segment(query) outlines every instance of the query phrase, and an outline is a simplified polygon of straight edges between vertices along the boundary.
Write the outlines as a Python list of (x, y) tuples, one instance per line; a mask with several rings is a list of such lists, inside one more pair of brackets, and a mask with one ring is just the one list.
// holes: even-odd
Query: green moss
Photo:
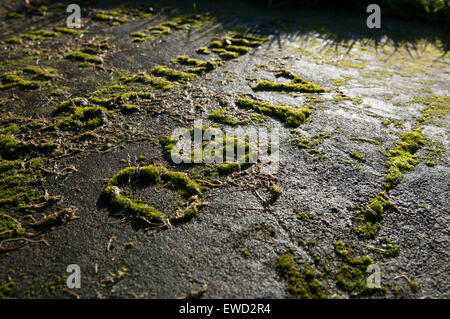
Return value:
[(21, 131), (20, 127), (14, 124), (11, 125), (1, 130), (0, 131), (1, 134), (12, 134), (19, 133)]
[(375, 239), (378, 234), (381, 227), (380, 223), (375, 222), (367, 221), (357, 228), (357, 232), (362, 238), (367, 239)]
[(262, 123), (266, 121), (268, 117), (262, 114), (250, 111), (248, 111), (247, 114), (251, 121), (255, 123)]
[(195, 68), (190, 68), (186, 70), (188, 72), (186, 73), (191, 73), (199, 75), (209, 72), (208, 71), (206, 67), (193, 67)]
[(362, 162), (366, 162), (366, 160), (360, 153), (354, 152), (349, 153), (350, 157), (358, 161)]
[(398, 256), (400, 252), (400, 245), (390, 243), (388, 240), (385, 240), (381, 241), (381, 250), (377, 250), (381, 255), (384, 258), (393, 258)]
[[(235, 136), (232, 138), (225, 135), (220, 139), (207, 141), (202, 144), (202, 149), (193, 149), (187, 154), (182, 154), (176, 153), (172, 150), (178, 141), (174, 139), (170, 136), (166, 137), (161, 141), (164, 148), (165, 155), (172, 159), (176, 158), (185, 163), (195, 163), (196, 155), (204, 162), (214, 161), (216, 154), (223, 160), (224, 160), (223, 156), (232, 148), (232, 153), (235, 154), (234, 160), (239, 163), (241, 169), (247, 169), (253, 162), (249, 161), (255, 159), (257, 154), (255, 148), (250, 146), (248, 142), (248, 138), (244, 139), (241, 139)], [(238, 148), (245, 150), (242, 158), (238, 158), (237, 153)], [(204, 126), (200, 128), (203, 135), (210, 127)], [(193, 138), (194, 128), (190, 128), (188, 131), (190, 132), (191, 138)], [(205, 151), (206, 147), (210, 150)], [(225, 169), (227, 165), (222, 168)]]
[(416, 293), (420, 291), (421, 287), (420, 286), (417, 282), (409, 280), (408, 282), (410, 287), (412, 290), (412, 291)]
[(121, 81), (125, 83), (141, 83), (147, 85), (149, 85), (155, 89), (168, 90), (176, 86), (177, 84), (164, 80), (154, 77), (149, 76), (145, 74), (138, 74), (140, 75), (135, 75), (121, 78)]
[(201, 54), (209, 55), (211, 53), (208, 49), (207, 47), (201, 47), (197, 49), (196, 52), (196, 53)]
[(132, 37), (133, 37), (133, 42), (137, 42), (150, 41), (154, 39), (154, 36), (141, 32), (134, 32), (129, 35)]
[(125, 114), (128, 114), (136, 112), (139, 110), (139, 106), (138, 105), (130, 104), (124, 104), (120, 107), (120, 111)]
[(182, 27), (177, 23), (173, 21), (166, 21), (161, 23), (160, 22), (160, 26), (167, 27), (175, 29), (182, 29)]
[(96, 133), (92, 132), (84, 132), (74, 137), (75, 140), (84, 141), (98, 139), (99, 137)]
[(367, 206), (367, 208), (357, 212), (355, 217), (358, 224), (357, 232), (362, 238), (367, 239), (372, 239), (376, 237), (381, 227), (381, 224), (383, 220), (385, 211), (393, 208), (393, 204), (389, 200), (386, 194), (381, 191), (376, 197), (371, 200)]
[(58, 275), (52, 275), (47, 282), (43, 284), (43, 288), (46, 292), (51, 293), (55, 292), (57, 290), (62, 289), (65, 285), (67, 281), (67, 275), (60, 276)]
[(55, 113), (60, 114), (58, 113), (63, 113), (70, 112), (70, 113), (74, 112), (76, 108), (84, 103), (85, 99), (81, 98), (72, 98), (74, 99), (67, 100), (60, 103), (57, 107)]
[(393, 290), (393, 294), (399, 297), (403, 297), (405, 293), (403, 289), (400, 287), (394, 287)]
[(9, 74), (3, 74), (0, 76), (0, 80), (3, 84), (0, 84), (0, 90), (3, 90), (12, 88), (17, 87), (26, 90), (32, 90), (37, 89), (42, 85), (41, 82), (37, 81), (31, 81), (25, 80), (20, 77), (16, 74), (11, 73)]
[(149, 30), (151, 34), (159, 35), (164, 34), (168, 34), (172, 33), (171, 28), (165, 25), (160, 25), (156, 26), (153, 26), (147, 29)]
[(71, 60), (83, 62), (88, 62), (96, 64), (101, 64), (104, 62), (102, 58), (100, 57), (94, 56), (90, 54), (84, 52), (78, 51), (74, 51), (69, 53), (63, 57), (70, 60)]
[(86, 128), (90, 128), (98, 126), (104, 123), (103, 119), (105, 112), (103, 108), (96, 106), (88, 106), (86, 107), (76, 107), (71, 114), (63, 119), (56, 123), (56, 127), (57, 127), (63, 130), (75, 129)]
[(364, 256), (361, 258), (356, 258), (352, 257), (353, 251), (351, 248), (347, 248), (343, 242), (341, 241), (336, 241), (335, 243), (334, 241), (334, 246), (336, 254), (344, 260), (347, 264), (351, 266), (360, 268), (364, 270), (371, 264), (373, 264), (373, 260), (368, 256)]
[(378, 194), (377, 197), (376, 197), (369, 202), (368, 206), (372, 211), (376, 213), (375, 218), (378, 220), (383, 218), (383, 214), (386, 208), (390, 207), (392, 205), (391, 204), (382, 194)]
[(192, 58), (191, 58), (184, 56), (178, 56), (175, 62), (184, 65), (190, 65), (198, 67), (203, 67), (208, 71), (210, 71), (216, 68), (216, 65), (213, 63), (209, 61), (203, 61)]
[(45, 142), (47, 143), (43, 143), (39, 144), (38, 149), (43, 152), (47, 152), (53, 150), (57, 148), (57, 145), (51, 142)]
[(0, 238), (7, 238), (11, 237), (18, 228), (19, 225), (11, 219), (5, 218), (2, 216), (0, 216)]
[(396, 128), (398, 129), (402, 129), (404, 128), (404, 124), (399, 120), (392, 118), (390, 118), (386, 120), (381, 121), (384, 126), (388, 126), (393, 123)]
[(154, 96), (153, 95), (151, 92), (145, 91), (129, 91), (131, 92), (127, 92), (120, 95), (120, 98), (124, 100), (134, 100), (138, 98), (143, 99), (150, 99)]
[(345, 101), (351, 101), (354, 105), (358, 105), (362, 104), (363, 101), (359, 98), (351, 97), (346, 95), (342, 93), (340, 93), (334, 97), (334, 101), (336, 102)]
[(9, 38), (5, 40), (4, 39), (5, 43), (12, 44), (18, 44), (22, 43), (21, 39), (13, 37)]
[(247, 248), (243, 248), (241, 251), (245, 258), (247, 258), (251, 255)]
[(418, 150), (426, 144), (426, 140), (421, 133), (422, 128), (418, 127), (411, 131), (400, 135), (402, 140), (396, 144), (394, 149), (389, 150), (385, 164), (388, 168), (388, 173), (386, 177), (385, 189), (389, 190), (396, 186), (402, 179), (404, 173), (413, 170), (418, 163), (418, 161), (414, 155)]
[(306, 138), (301, 138), (299, 137), (294, 140), (300, 148), (308, 148), (310, 145), (310, 139)]
[(224, 48), (226, 51), (235, 52), (241, 55), (248, 53), (250, 49), (244, 46), (226, 45)]
[(31, 145), (21, 142), (11, 135), (5, 135), (1, 134), (0, 137), (0, 154), (1, 158), (9, 160), (13, 160), (21, 158), (31, 150)]
[(78, 30), (70, 28), (62, 27), (54, 27), (54, 31), (66, 34), (77, 35), (84, 34), (82, 33), (86, 33), (89, 31), (82, 30)]
[(0, 299), (12, 299), (11, 290), (15, 287), (15, 283), (12, 281), (7, 282), (9, 283), (1, 283), (0, 286)]
[(90, 54), (99, 54), (104, 53), (108, 50), (115, 48), (106, 41), (108, 40), (104, 40), (102, 41), (95, 41), (84, 44), (84, 46), (83, 47), (79, 49), (79, 51)]
[(447, 152), (446, 151), (443, 147), (442, 149), (443, 143), (441, 142), (435, 142), (431, 141), (427, 143), (427, 147), (424, 149), (425, 153), (425, 158), (424, 158), (426, 166), (432, 167), (436, 165), (436, 162), (439, 157), (443, 154)]
[(95, 20), (105, 22), (109, 22), (113, 24), (113, 25), (122, 23), (127, 22), (127, 18), (118, 16), (118, 11), (112, 11), (108, 13), (98, 13), (93, 16), (93, 20)]
[(296, 108), (291, 106), (283, 105), (277, 105), (261, 102), (254, 100), (244, 98), (240, 98), (236, 103), (238, 106), (255, 110), (266, 115), (272, 115), (277, 117), (281, 119), (287, 127), (297, 127), (304, 123), (308, 117), (312, 112), (310, 109), (304, 108)]
[(211, 42), (208, 46), (208, 48), (222, 48), (223, 46), (222, 42), (218, 41), (215, 41)]
[(219, 56), (224, 59), (234, 59), (239, 57), (240, 55), (239, 53), (225, 50), (223, 50), (219, 52)]
[(307, 298), (318, 298), (322, 299), (328, 297), (328, 293), (324, 287), (320, 283), (314, 271), (305, 267), (305, 269), (299, 269), (295, 264), (293, 258), (290, 254), (284, 254), (279, 257), (276, 267), (281, 277), (288, 282), (287, 289), (290, 294), (296, 297)]
[(57, 72), (55, 69), (51, 68), (42, 69), (38, 67), (33, 66), (29, 66), (22, 69), (23, 72), (33, 74), (35, 78), (43, 80), (49, 80), (57, 76)]
[(343, 290), (350, 292), (360, 292), (365, 290), (366, 286), (366, 278), (364, 274), (364, 271), (358, 268), (353, 267), (346, 265), (341, 267), (336, 275), (337, 283), (338, 287)]
[(44, 30), (38, 30), (34, 31), (28, 32), (24, 34), (19, 35), (21, 36), (19, 37), (29, 40), (42, 40), (43, 38), (54, 37), (58, 34), (57, 33), (52, 31)]
[(342, 86), (347, 84), (347, 80), (343, 79), (334, 79), (333, 81), (335, 86)]
[(170, 81), (186, 82), (189, 81), (194, 80), (197, 76), (196, 74), (192, 73), (187, 73), (169, 68), (164, 66), (159, 65), (149, 71), (152, 75), (160, 77), (164, 77)]
[(426, 105), (422, 110), (422, 116), (419, 120), (419, 122), (424, 123), (432, 123), (435, 118), (445, 119), (450, 112), (450, 95), (442, 96), (431, 95), (424, 97), (417, 97), (417, 96), (413, 98), (412, 103), (418, 103)]
[(311, 220), (311, 219), (308, 213), (306, 212), (297, 212), (294, 208), (294, 212), (298, 213), (297, 214), (297, 217), (301, 220), (305, 221), (306, 222), (310, 222)]
[(289, 71), (284, 69), (277, 73), (277, 76), (285, 77), (291, 79), (291, 82), (287, 84), (285, 83), (277, 83), (269, 81), (264, 80), (257, 83), (252, 89), (258, 91), (273, 91), (296, 92), (321, 93), (326, 91), (325, 89), (311, 82), (305, 80), (293, 74)]
[(347, 260), (351, 256), (352, 252), (352, 251), (347, 248), (346, 247), (343, 241), (335, 241), (334, 244), (335, 251), (337, 255)]
[(9, 12), (6, 14), (6, 18), (9, 19), (23, 19), (24, 17), (24, 15), (20, 13), (16, 12)]
[(227, 115), (225, 111), (221, 109), (217, 109), (213, 111), (212, 111), (209, 116), (208, 118), (216, 122), (233, 126), (238, 125), (244, 124), (247, 122), (238, 120), (237, 119), (229, 115)]
[(363, 293), (380, 291), (384, 291), (384, 288), (369, 288), (366, 284), (367, 277), (366, 272), (368, 266), (373, 264), (373, 260), (368, 256), (364, 256), (361, 258), (356, 258), (352, 257), (353, 251), (352, 249), (346, 247), (342, 241), (336, 241), (334, 244), (335, 252), (346, 264), (342, 266), (336, 274), (337, 286), (342, 290), (353, 293)]
[[(316, 147), (322, 143), (324, 139), (331, 137), (331, 135), (327, 133), (322, 132), (314, 135), (315, 138), (311, 140), (307, 138), (301, 137), (295, 138), (293, 141), (301, 148), (309, 149), (308, 150), (308, 152), (312, 154), (320, 154), (319, 150), (312, 147)], [(323, 155), (318, 155), (315, 160), (320, 160), (322, 156)]]
[[(35, 188), (41, 176), (40, 171), (35, 169), (44, 166), (42, 159), (37, 158), (30, 160), (26, 160), (25, 154), (29, 157), (33, 155), (31, 151), (33, 147), (25, 143), (27, 150), (20, 153), (17, 149), (17, 145), (25, 144), (15, 140), (14, 153), (8, 156), (11, 160), (0, 159), (0, 206), (7, 205), (8, 209), (11, 213), (15, 211), (34, 213), (36, 211), (28, 206), (34, 202), (42, 202), (42, 196), (38, 194)], [(24, 234), (24, 230), (14, 219), (9, 219), (16, 224), (14, 232), (8, 232), (8, 236), (20, 236)], [(4, 221), (4, 216), (0, 216), (1, 220)], [(16, 158), (19, 160), (12, 160)], [(10, 226), (14, 226), (12, 223)], [(5, 218), (9, 220), (6, 216)]]
[(165, 187), (172, 189), (178, 192), (183, 196), (187, 198), (193, 195), (197, 195), (201, 194), (200, 186), (189, 178), (186, 174), (172, 171), (160, 166), (151, 166), (141, 167), (138, 171), (136, 167), (129, 167), (122, 170), (111, 178), (103, 192), (106, 200), (118, 214), (124, 215), (134, 219), (141, 219), (152, 222), (165, 222), (165, 220), (178, 221), (184, 220), (192, 217), (198, 213), (198, 208), (194, 205), (186, 210), (180, 215), (178, 214), (169, 216), (153, 207), (149, 205), (125, 196), (119, 187), (129, 182), (132, 178), (136, 178), (146, 184), (161, 184)]
[(217, 168), (219, 174), (227, 175), (237, 171), (240, 171), (241, 167), (239, 163), (222, 163), (224, 164), (219, 164)]
[(320, 133), (318, 133), (314, 135), (317, 139), (326, 139), (331, 137), (331, 134), (322, 132)]
[(269, 38), (264, 38), (250, 35), (234, 34), (235, 35), (225, 37), (225, 41), (231, 43), (232, 45), (243, 46), (252, 47), (256, 47), (261, 46), (264, 42), (269, 41)]
[(79, 65), (80, 68), (95, 68), (95, 64), (90, 62), (81, 62)]
[(275, 202), (275, 201), (279, 199), (279, 198), (282, 194), (282, 189), (275, 185), (275, 184), (272, 184), (271, 188), (270, 186), (270, 196), (268, 200), (268, 203), (271, 204)]
[(122, 85), (117, 85), (117, 84), (115, 85), (107, 86), (100, 89), (94, 92), (93, 95), (97, 95), (111, 94), (124, 91), (125, 89), (126, 91), (126, 87)]

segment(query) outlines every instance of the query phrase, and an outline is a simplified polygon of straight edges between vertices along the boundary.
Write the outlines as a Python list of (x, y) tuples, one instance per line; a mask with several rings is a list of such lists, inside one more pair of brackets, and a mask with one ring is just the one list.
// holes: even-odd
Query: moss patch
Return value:
[(0, 85), (0, 90), (3, 90), (17, 87), (18, 88), (25, 90), (34, 90), (39, 88), (42, 84), (41, 82), (37, 81), (32, 81), (26, 80), (19, 76), (19, 75), (12, 73), (8, 73), (10, 74), (2, 74), (0, 77), (1, 84)]
[(365, 209), (356, 212), (355, 217), (356, 222), (358, 226), (356, 230), (361, 237), (365, 239), (374, 239), (377, 235), (381, 227), (385, 212), (394, 208), (393, 204), (390, 201), (386, 193), (380, 192), (376, 197), (371, 200)]
[(357, 258), (352, 257), (353, 251), (351, 248), (346, 247), (342, 241), (337, 241), (333, 243), (336, 254), (346, 263), (338, 271), (336, 275), (337, 282), (337, 286), (341, 289), (348, 292), (360, 294), (367, 293), (384, 292), (386, 288), (369, 288), (366, 283), (367, 279), (367, 267), (373, 263), (373, 259), (368, 256), (363, 256), (362, 258), (356, 257)]
[(360, 105), (363, 101), (359, 98), (351, 97), (346, 95), (342, 93), (340, 93), (334, 97), (334, 101), (338, 103), (338, 102), (345, 101), (349, 101), (353, 103), (355, 105)]
[(209, 61), (203, 61), (192, 58), (190, 58), (186, 56), (179, 56), (177, 58), (174, 62), (184, 65), (188, 65), (193, 66), (200, 68), (204, 68), (205, 71), (208, 72), (216, 68), (218, 66), (214, 63)]
[(257, 83), (252, 89), (258, 91), (273, 91), (296, 92), (319, 93), (326, 92), (325, 89), (311, 82), (305, 80), (295, 75), (291, 72), (285, 69), (280, 70), (282, 71), (276, 73), (276, 77), (283, 77), (287, 78), (291, 80), (291, 82), (287, 84), (285, 83), (277, 83), (269, 81), (264, 80)]
[(358, 161), (363, 163), (367, 161), (366, 160), (360, 153), (356, 152), (352, 152), (348, 154), (350, 155), (350, 157)]
[(152, 88), (164, 90), (168, 90), (176, 86), (178, 84), (172, 82), (161, 79), (156, 77), (150, 76), (146, 74), (138, 74), (136, 75), (125, 76), (120, 79), (124, 83), (140, 83), (151, 86)]
[(37, 30), (35, 31), (31, 31), (24, 34), (18, 35), (22, 38), (27, 40), (38, 41), (42, 40), (46, 38), (56, 37), (57, 35), (57, 33), (52, 31), (46, 30)]
[(54, 27), (54, 31), (66, 34), (75, 35), (79, 35), (85, 33), (89, 32), (85, 30), (71, 29), (73, 28), (59, 27)]
[(189, 178), (186, 174), (169, 170), (165, 167), (152, 165), (139, 168), (129, 167), (124, 169), (111, 178), (103, 192), (103, 194), (109, 206), (114, 209), (116, 214), (123, 215), (131, 219), (154, 223), (166, 223), (167, 220), (174, 222), (185, 220), (197, 215), (198, 211), (198, 204), (189, 205), (183, 210), (179, 210), (174, 214), (168, 215), (145, 203), (131, 198), (125, 194), (119, 187), (123, 186), (133, 179), (141, 181), (145, 186), (158, 184), (178, 192), (183, 196), (187, 198), (194, 195), (201, 195), (201, 190), (200, 186)]
[(0, 299), (14, 299), (14, 298), (11, 294), (11, 290), (15, 287), (15, 283), (12, 281), (9, 282), (0, 284)]
[[(225, 135), (220, 139), (215, 138), (202, 144), (201, 149), (192, 149), (186, 154), (182, 152), (185, 150), (179, 150), (179, 152), (175, 152), (174, 148), (178, 141), (169, 136), (165, 137), (162, 142), (165, 154), (173, 160), (185, 163), (196, 163), (196, 159), (199, 158), (201, 163), (221, 163), (217, 167), (220, 174), (230, 173), (238, 169), (247, 169), (253, 162), (257, 154), (256, 146), (250, 147), (248, 140), (248, 138), (242, 139), (235, 136), (233, 137), (229, 137)], [(192, 140), (194, 133), (194, 129), (201, 129), (203, 135), (208, 129), (213, 133), (215, 128), (204, 126), (200, 128), (191, 128), (188, 130)], [(222, 162), (227, 160), (226, 155), (229, 150), (234, 154), (233, 162)], [(243, 150), (241, 157), (237, 158), (239, 154), (238, 150)]]
[(212, 111), (208, 117), (210, 119), (218, 123), (226, 124), (231, 126), (242, 125), (247, 123), (247, 121), (241, 120), (239, 120), (229, 115), (222, 109), (217, 109), (213, 111)]
[(53, 127), (58, 128), (63, 130), (78, 129), (91, 128), (99, 126), (104, 123), (104, 119), (106, 115), (106, 111), (102, 107), (96, 106), (86, 106), (84, 107), (76, 107), (70, 110), (71, 114), (52, 125)]
[(207, 47), (201, 47), (197, 49), (196, 52), (196, 53), (201, 54), (207, 55), (211, 54), (211, 50), (210, 52)]
[(425, 97), (413, 97), (412, 103), (424, 104), (426, 106), (422, 110), (422, 116), (419, 120), (419, 122), (424, 123), (432, 123), (435, 118), (446, 119), (446, 118), (450, 112), (450, 95), (442, 96), (429, 95)]
[(89, 54), (84, 52), (78, 51), (73, 51), (64, 56), (66, 57), (64, 58), (71, 60), (83, 62), (87, 62), (97, 64), (103, 64), (104, 60), (100, 57)]
[(311, 269), (305, 266), (301, 268), (296, 265), (293, 258), (290, 254), (284, 254), (279, 257), (276, 267), (281, 277), (288, 282), (287, 289), (290, 294), (296, 297), (314, 299), (321, 298), (319, 299), (327, 298), (329, 294), (327, 290), (321, 285), (315, 272)]
[(260, 37), (248, 34), (240, 34), (236, 33), (225, 37), (224, 41), (231, 44), (232, 45), (236, 46), (257, 47), (270, 40), (269, 39), (269, 38), (264, 37)]
[(41, 80), (49, 80), (54, 78), (58, 75), (56, 70), (52, 68), (48, 68), (44, 69), (37, 67), (33, 66), (29, 66), (22, 69), (23, 72), (26, 73), (32, 74), (34, 78)]
[(193, 80), (198, 76), (194, 73), (188, 73), (176, 70), (163, 66), (160, 65), (148, 71), (153, 75), (159, 77), (163, 77), (170, 81), (175, 81), (183, 83), (189, 81)]
[(127, 17), (124, 15), (124, 11), (121, 9), (117, 9), (107, 12), (97, 13), (93, 16), (93, 20), (104, 22), (107, 22), (113, 25), (117, 25), (128, 21)]
[(261, 102), (254, 100), (242, 98), (235, 103), (241, 107), (255, 110), (263, 114), (268, 115), (275, 116), (281, 119), (287, 127), (297, 127), (304, 123), (308, 117), (312, 112), (310, 109), (304, 108), (298, 108), (290, 106), (284, 105), (277, 105)]
[(402, 179), (404, 173), (412, 170), (419, 163), (414, 154), (427, 143), (421, 133), (422, 127), (417, 127), (417, 128), (409, 132), (400, 135), (402, 140), (396, 144), (394, 149), (388, 151), (387, 158), (385, 164), (388, 168), (388, 173), (386, 177), (385, 189), (389, 190), (396, 186)]

